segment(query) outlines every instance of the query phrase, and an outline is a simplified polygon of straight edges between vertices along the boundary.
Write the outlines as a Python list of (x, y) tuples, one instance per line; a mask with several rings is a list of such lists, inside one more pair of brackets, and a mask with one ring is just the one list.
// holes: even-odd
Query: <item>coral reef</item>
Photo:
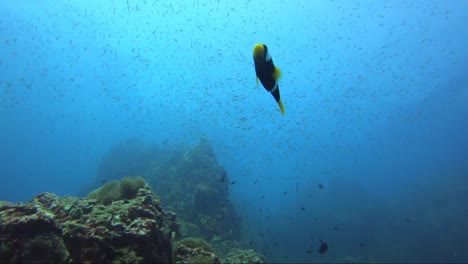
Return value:
[[(153, 146), (146, 146), (139, 140), (127, 140), (113, 147), (110, 152), (105, 155), (99, 167), (96, 183), (115, 179), (119, 179), (125, 176), (142, 176), (149, 184), (154, 191), (160, 195), (165, 208), (175, 212), (180, 220), (183, 237), (199, 236), (209, 240), (214, 236), (219, 236), (225, 239), (240, 239), (241, 220), (234, 207), (228, 198), (229, 190), (229, 178), (225, 170), (218, 163), (214, 152), (206, 138), (202, 138), (197, 146), (189, 147), (175, 147), (171, 149), (164, 149)], [(97, 194), (92, 194), (92, 197), (104, 202), (108, 203), (119, 198), (120, 186), (115, 182), (111, 181)]]
[(254, 252), (253, 250), (249, 249), (234, 249), (229, 252), (226, 256), (222, 258), (222, 263), (246, 263), (250, 264), (259, 263), (266, 263), (266, 260), (264, 256), (260, 254)]
[(200, 238), (185, 238), (175, 243), (174, 249), (173, 253), (175, 261), (179, 263), (212, 263), (214, 264), (221, 263), (214, 249), (204, 240)]
[(222, 240), (218, 237), (214, 237), (210, 242), (213, 247), (216, 251), (220, 258), (221, 263), (247, 263), (251, 264), (256, 263), (266, 263), (266, 258), (262, 255), (257, 253), (251, 249), (242, 249), (238, 240)]
[(92, 199), (82, 199), (70, 197), (61, 198), (49, 193), (42, 193), (26, 204), (13, 204), (6, 202), (0, 202), (0, 262), (27, 263), (31, 262), (70, 263), (95, 262), (100, 263), (136, 263), (140, 262), (163, 263), (169, 263), (173, 261), (172, 254), (172, 239), (178, 231), (175, 214), (163, 211), (157, 198), (147, 185), (137, 190), (132, 199), (116, 199), (106, 205), (102, 202)]
[(135, 198), (139, 189), (144, 188), (147, 184), (142, 177), (126, 177), (119, 181), (114, 180), (109, 182), (103, 186), (91, 192), (86, 198), (89, 199), (94, 199), (105, 204), (108, 204), (114, 201), (126, 199), (131, 199)]
[[(264, 257), (250, 250), (241, 249), (239, 241), (241, 220), (228, 198), (230, 180), (226, 172), (218, 163), (213, 150), (206, 139), (202, 138), (199, 144), (193, 147), (177, 148), (171, 150), (148, 147), (138, 140), (129, 140), (119, 144), (105, 155), (99, 168), (93, 190), (88, 187), (83, 199), (72, 197), (61, 198), (49, 193), (42, 193), (26, 204), (13, 204), (6, 202), (0, 202), (0, 262), (36, 262), (59, 263), (93, 262), (106, 263), (265, 263)], [(153, 191), (154, 190), (162, 197), (165, 210), (160, 207), (160, 199)], [(127, 177), (140, 175), (143, 177)]]
[(162, 211), (158, 199), (146, 184), (130, 199), (115, 199), (108, 204), (92, 199), (83, 199), (71, 197), (60, 198), (50, 193), (42, 193), (26, 204), (14, 204), (0, 201), (0, 263), (30, 263), (34, 262), (57, 263), (79, 263), (83, 262), (106, 263), (258, 263), (265, 263), (265, 258), (251, 250), (239, 249), (239, 242), (232, 240), (226, 241), (216, 237), (212, 239), (213, 247), (201, 238), (178, 238), (179, 228), (174, 213)]
[[(241, 221), (240, 217), (236, 212), (233, 205), (228, 199), (229, 191), (229, 181), (227, 173), (218, 163), (213, 150), (206, 138), (201, 138), (200, 143), (196, 146), (189, 148), (184, 151), (174, 152), (170, 159), (163, 162), (155, 162), (151, 170), (144, 176), (151, 186), (162, 198), (165, 205), (173, 211), (177, 213), (184, 223), (197, 225), (196, 233), (181, 233), (185, 236), (200, 236), (208, 240), (215, 236), (220, 236), (224, 239), (240, 239), (240, 227)], [(183, 231), (188, 230), (195, 231), (195, 228), (183, 228)]]

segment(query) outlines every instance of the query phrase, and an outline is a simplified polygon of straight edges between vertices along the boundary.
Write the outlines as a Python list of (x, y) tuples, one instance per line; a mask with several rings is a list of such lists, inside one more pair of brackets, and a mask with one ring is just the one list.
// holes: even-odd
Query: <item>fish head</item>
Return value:
[(255, 60), (266, 59), (267, 52), (267, 48), (266, 45), (262, 44), (257, 44), (254, 46), (253, 55), (253, 56)]

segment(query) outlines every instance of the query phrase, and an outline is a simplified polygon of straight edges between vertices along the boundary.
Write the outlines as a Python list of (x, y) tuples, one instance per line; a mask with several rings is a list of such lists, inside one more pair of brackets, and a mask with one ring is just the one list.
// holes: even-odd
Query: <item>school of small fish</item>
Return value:
[[(40, 8), (40, 3), (32, 3), (20, 11), (8, 3), (0, 3), (0, 112), (6, 122), (23, 122), (16, 117), (24, 114), (42, 125), (38, 134), (55, 135), (75, 131), (85, 133), (90, 142), (105, 141), (111, 135), (130, 134), (153, 140), (191, 143), (206, 135), (215, 149), (220, 161), (229, 172), (234, 196), (241, 193), (240, 186), (263, 186), (247, 197), (260, 201), (272, 194), (267, 185), (274, 179), (284, 178), (284, 189), (274, 191), (279, 198), (303, 191), (299, 184), (312, 176), (322, 175), (311, 185), (314, 192), (327, 192), (326, 178), (341, 173), (335, 166), (335, 157), (353, 156), (361, 142), (370, 143), (380, 141), (371, 130), (398, 119), (408, 124), (396, 132), (404, 139), (413, 124), (424, 117), (412, 104), (419, 104), (431, 96), (425, 91), (442, 87), (441, 76), (462, 62), (453, 36), (440, 35), (423, 19), (432, 18), (441, 22), (434, 26), (441, 31), (451, 25), (452, 9), (440, 7), (436, 2), (386, 1), (381, 3), (354, 1), (329, 1), (321, 6), (314, 1), (278, 1), (282, 9), (268, 10), (261, 1), (149, 1), (82, 1), (58, 0), (51, 2), (50, 8)], [(287, 115), (278, 115), (278, 107), (264, 89), (255, 85), (256, 77), (251, 49), (257, 43), (265, 43), (284, 74), (280, 82), (282, 100), (287, 108)], [(81, 139), (71, 143), (77, 152), (88, 153), (92, 146)], [(395, 15), (397, 8), (416, 10), (411, 17)], [(321, 240), (318, 249), (306, 252), (325, 254), (329, 245)], [(269, 208), (263, 207), (259, 210), (261, 217), (267, 217)], [(304, 204), (297, 212), (311, 212)], [(263, 237), (267, 230), (258, 233)]]

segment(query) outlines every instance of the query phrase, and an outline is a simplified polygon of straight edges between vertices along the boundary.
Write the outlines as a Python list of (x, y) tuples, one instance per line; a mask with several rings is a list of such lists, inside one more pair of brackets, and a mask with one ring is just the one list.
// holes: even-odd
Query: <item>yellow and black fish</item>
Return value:
[(256, 77), (257, 75), (256, 81), (258, 86), (258, 81), (260, 78), (260, 81), (266, 90), (272, 94), (279, 106), (282, 114), (284, 115), (285, 112), (283, 104), (280, 97), (280, 93), (278, 83), (278, 81), (281, 76), (281, 70), (275, 66), (271, 57), (269, 53), (266, 45), (262, 44), (255, 44), (253, 52), (253, 56), (255, 65)]

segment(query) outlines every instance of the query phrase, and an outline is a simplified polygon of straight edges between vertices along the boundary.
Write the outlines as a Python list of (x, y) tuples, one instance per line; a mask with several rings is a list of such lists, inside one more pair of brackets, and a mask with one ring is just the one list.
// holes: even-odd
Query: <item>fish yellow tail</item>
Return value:
[(280, 108), (282, 114), (284, 117), (285, 111), (284, 106), (281, 100), (280, 100), (277, 102)]

